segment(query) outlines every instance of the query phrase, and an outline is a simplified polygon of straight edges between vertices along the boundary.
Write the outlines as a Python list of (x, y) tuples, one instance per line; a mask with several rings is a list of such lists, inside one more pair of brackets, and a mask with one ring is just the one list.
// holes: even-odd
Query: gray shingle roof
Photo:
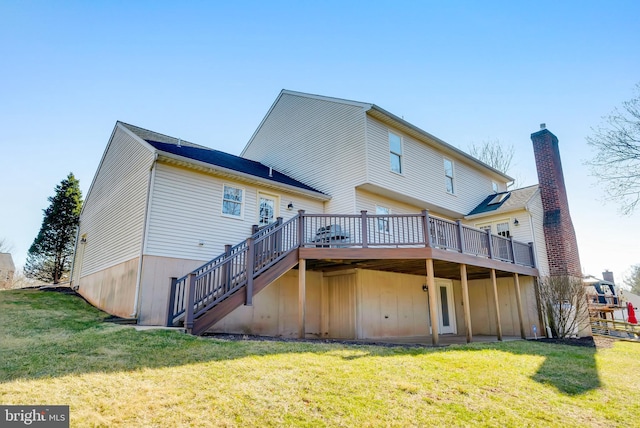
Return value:
[(157, 150), (222, 168), (255, 177), (259, 179), (308, 191), (324, 194), (318, 190), (306, 184), (292, 178), (280, 172), (276, 171), (261, 163), (199, 145), (151, 131), (128, 124), (119, 122), (124, 126)]
[(473, 216), (488, 213), (495, 213), (508, 212), (524, 208), (530, 199), (531, 199), (538, 189), (538, 184), (506, 192), (499, 193), (496, 195), (508, 195), (501, 203), (491, 204), (491, 201), (495, 198), (496, 194), (492, 194), (488, 196), (466, 216)]

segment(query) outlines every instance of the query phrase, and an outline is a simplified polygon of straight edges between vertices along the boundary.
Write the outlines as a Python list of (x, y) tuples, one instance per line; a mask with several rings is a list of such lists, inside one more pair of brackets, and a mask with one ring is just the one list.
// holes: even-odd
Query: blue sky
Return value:
[(54, 188), (71, 171), (79, 178), (85, 195), (117, 119), (238, 155), (282, 88), (374, 103), (465, 151), (470, 144), (493, 138), (517, 148), (512, 174), (524, 185), (537, 182), (530, 137), (543, 121), (559, 139), (569, 198), (584, 272), (598, 276), (605, 269), (612, 270), (619, 282), (632, 264), (640, 263), (640, 211), (629, 217), (619, 216), (616, 205), (602, 202), (604, 195), (582, 162), (592, 155), (584, 139), (606, 114), (633, 95), (633, 88), (640, 79), (640, 1), (486, 2), (312, 2), (112, 1), (43, 2), (3, 0), (0, 4), (0, 180), (3, 198), (0, 213), (0, 237), (11, 243), (16, 264), (22, 265)]

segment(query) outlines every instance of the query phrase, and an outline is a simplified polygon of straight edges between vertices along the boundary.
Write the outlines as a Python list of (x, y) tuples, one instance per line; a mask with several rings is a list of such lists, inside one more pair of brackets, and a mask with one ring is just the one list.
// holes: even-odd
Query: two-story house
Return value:
[(196, 335), (206, 331), (294, 337), (324, 338), (429, 340), (436, 344), (441, 334), (461, 335), (520, 336), (532, 336), (535, 329), (542, 331), (535, 289), (536, 279), (548, 264), (538, 186), (507, 192), (511, 178), (376, 105), (282, 90), (239, 157), (118, 122), (112, 135), (82, 209), (72, 284), (93, 304), (115, 315), (137, 318), (140, 324), (184, 325)]

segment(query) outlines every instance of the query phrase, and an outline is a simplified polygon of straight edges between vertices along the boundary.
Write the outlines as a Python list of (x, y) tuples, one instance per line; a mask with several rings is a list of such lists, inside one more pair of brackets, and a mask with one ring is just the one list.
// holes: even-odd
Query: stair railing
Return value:
[[(185, 318), (185, 327), (189, 328), (192, 321), (243, 287), (247, 285), (247, 295), (246, 304), (251, 304), (253, 293), (252, 287), (253, 279), (274, 265), (290, 252), (299, 247), (298, 221), (300, 216), (297, 215), (283, 224), (281, 218), (274, 224), (260, 230), (238, 245), (229, 248), (224, 253), (190, 273), (180, 278), (172, 278), (167, 320), (167, 325), (176, 325), (181, 319)], [(193, 308), (190, 312), (185, 309), (189, 307)]]

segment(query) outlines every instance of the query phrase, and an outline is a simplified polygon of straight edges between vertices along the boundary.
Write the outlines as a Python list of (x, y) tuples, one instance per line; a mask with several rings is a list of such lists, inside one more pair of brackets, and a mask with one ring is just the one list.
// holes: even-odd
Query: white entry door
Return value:
[(455, 309), (453, 294), (453, 286), (451, 280), (441, 279), (436, 279), (436, 289), (439, 325), (439, 334), (456, 334), (457, 332), (456, 326)]

